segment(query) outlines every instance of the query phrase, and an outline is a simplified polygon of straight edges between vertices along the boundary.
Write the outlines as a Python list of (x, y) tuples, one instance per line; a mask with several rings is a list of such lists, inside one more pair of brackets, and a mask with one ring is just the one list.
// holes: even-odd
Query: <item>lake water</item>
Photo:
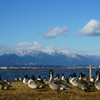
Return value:
[[(10, 71), (5, 70), (1, 70), (3, 71), (0, 71), (0, 73), (2, 76), (2, 80), (7, 79), (10, 81), (16, 81), (14, 80), (16, 76), (17, 78), (21, 77), (24, 78), (25, 73), (26, 74), (30, 77), (31, 75), (35, 75), (35, 77), (38, 77), (39, 74), (42, 78), (47, 77), (48, 79), (49, 75), (49, 70), (24, 70), (16, 71), (8, 70)], [(69, 79), (70, 73), (71, 75), (74, 71), (77, 75), (78, 77), (80, 72), (81, 72), (87, 75), (88, 77), (89, 75), (89, 70), (87, 69), (70, 69), (68, 70), (54, 70), (54, 77), (57, 76), (55, 75), (59, 73), (60, 74), (64, 73), (67, 79), (68, 77)], [(100, 70), (100, 69), (92, 69), (92, 75), (96, 78), (95, 72), (98, 70), (99, 72)]]

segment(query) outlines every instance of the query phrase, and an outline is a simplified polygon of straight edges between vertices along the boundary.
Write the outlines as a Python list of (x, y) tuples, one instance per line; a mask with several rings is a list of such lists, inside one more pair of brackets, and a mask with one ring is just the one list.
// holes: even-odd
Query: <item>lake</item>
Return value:
[[(15, 81), (15, 77), (19, 78), (20, 77), (24, 78), (24, 75), (27, 74), (30, 78), (31, 75), (35, 75), (35, 77), (38, 77), (39, 74), (42, 78), (47, 77), (48, 79), (49, 75), (49, 69), (47, 70), (1, 70), (0, 73), (2, 76), (2, 80), (7, 79), (10, 81)], [(55, 75), (59, 73), (60, 74), (64, 73), (67, 79), (68, 77), (69, 79), (70, 73), (71, 75), (74, 71), (77, 75), (78, 78), (80, 72), (84, 73), (85, 74), (89, 77), (89, 69), (67, 69), (69, 70), (64, 69), (60, 70), (54, 69), (54, 77), (57, 76)], [(96, 78), (95, 72), (98, 70), (99, 72), (100, 70), (100, 69), (92, 69), (92, 75)]]

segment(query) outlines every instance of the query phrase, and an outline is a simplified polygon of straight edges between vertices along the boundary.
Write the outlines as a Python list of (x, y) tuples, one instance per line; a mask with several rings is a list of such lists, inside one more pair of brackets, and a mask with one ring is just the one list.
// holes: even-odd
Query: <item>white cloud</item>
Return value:
[(56, 27), (53, 29), (48, 29), (46, 33), (44, 35), (45, 38), (54, 38), (61, 35), (65, 32), (69, 30), (68, 29), (67, 27), (60, 28), (62, 27)]
[(4, 54), (8, 54), (12, 52), (13, 52), (13, 51), (12, 47), (5, 45), (0, 45), (0, 55)]
[(33, 51), (39, 51), (37, 50), (42, 51), (46, 53), (51, 54), (52, 54), (52, 55), (58, 52), (63, 53), (67, 53), (65, 54), (70, 53), (74, 53), (72, 52), (77, 53), (83, 53), (84, 55), (84, 52), (83, 51), (71, 50), (71, 48), (67, 47), (63, 47), (59, 48), (54, 45), (48, 46), (44, 48), (43, 49), (43, 45), (37, 42), (32, 43), (26, 42), (22, 42), (20, 43), (14, 48), (11, 47), (6, 45), (0, 45), (0, 55), (12, 53), (14, 53), (18, 51), (18, 52), (21, 51), (19, 52), (24, 51), (30, 51), (28, 52)]
[(55, 50), (56, 47), (53, 45), (49, 46), (47, 46), (46, 49), (49, 50)]
[(94, 19), (93, 19), (89, 21), (82, 29), (77, 32), (77, 36), (81, 36), (85, 35), (90, 36), (100, 36), (100, 22)]
[(43, 46), (43, 45), (38, 43), (38, 42), (31, 43), (27, 42), (23, 42), (19, 43), (16, 47), (15, 50), (38, 50), (44, 47)]
[(6, 45), (0, 45), (0, 55), (12, 53), (18, 51), (22, 51), (20, 50), (24, 51), (22, 50), (26, 51), (39, 50), (41, 50), (43, 47), (43, 45), (38, 43), (38, 42), (31, 43), (27, 42), (22, 42), (20, 43), (14, 48), (11, 47)]

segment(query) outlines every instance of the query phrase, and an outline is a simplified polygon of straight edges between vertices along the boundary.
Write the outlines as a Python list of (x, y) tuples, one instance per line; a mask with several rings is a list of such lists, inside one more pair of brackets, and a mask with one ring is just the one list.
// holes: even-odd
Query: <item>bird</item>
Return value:
[(11, 82), (6, 79), (2, 80), (2, 75), (0, 73), (0, 89), (11, 89), (11, 87), (12, 89)]
[(49, 87), (54, 90), (58, 93), (60, 93), (60, 85), (54, 82), (53, 74), (53, 70), (51, 68), (49, 71)]
[(28, 84), (28, 75), (25, 75), (23, 81), (22, 82), (26, 84)]
[(38, 75), (37, 80), (38, 81), (43, 82), (43, 81), (40, 75)]
[(54, 80), (60, 80), (60, 74), (56, 74), (56, 78), (55, 76)]
[(90, 80), (91, 82), (95, 82), (95, 79), (92, 75), (92, 78)]
[(34, 75), (32, 75), (28, 81), (28, 86), (33, 89), (36, 90), (39, 88), (42, 88), (44, 84), (40, 83), (42, 82), (37, 81)]
[(45, 85), (48, 85), (48, 81), (47, 77), (44, 77), (43, 82)]
[(74, 86), (78, 86), (79, 84), (79, 79), (76, 78), (76, 73), (74, 73), (70, 75), (70, 77), (69, 82)]
[(3, 89), (4, 87), (4, 86), (0, 81), (0, 89)]
[(86, 91), (90, 90), (89, 89), (89, 85), (87, 81), (83, 80), (84, 73), (83, 75), (83, 73), (79, 73), (79, 80), (78, 84), (79, 82), (78, 88), (79, 86), (79, 89)]
[(57, 92), (55, 93), (60, 93), (61, 90), (71, 89), (65, 84), (64, 85), (64, 81), (60, 79), (58, 80), (59, 79), (55, 80), (54, 81), (53, 74), (53, 70), (51, 68), (49, 71), (49, 77), (50, 75), (49, 80), (49, 87), (54, 90)]
[(6, 79), (2, 80), (8, 85), (11, 85), (11, 82)]
[(19, 81), (19, 78), (15, 77), (15, 81)]
[(64, 73), (61, 74), (61, 79), (65, 84), (69, 85), (69, 80), (66, 78), (65, 77)]
[(0, 81), (0, 89), (11, 89), (12, 88), (11, 83), (11, 82), (4, 80), (5, 81), (1, 80)]
[(83, 75), (83, 80), (87, 82), (89, 87), (94, 87), (94, 82), (92, 77), (92, 81), (90, 80), (89, 79), (84, 73)]
[(23, 81), (22, 77), (19, 77), (18, 79), (19, 81)]
[(96, 89), (99, 90), (100, 90), (100, 72), (98, 71), (96, 71), (97, 78), (96, 79), (94, 83)]

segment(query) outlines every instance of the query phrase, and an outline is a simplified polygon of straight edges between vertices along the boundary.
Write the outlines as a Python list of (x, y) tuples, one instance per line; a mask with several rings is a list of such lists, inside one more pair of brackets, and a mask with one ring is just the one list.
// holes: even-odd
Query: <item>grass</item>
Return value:
[(12, 89), (4, 90), (0, 90), (0, 100), (100, 100), (100, 95), (99, 97), (100, 91), (95, 89), (95, 87), (91, 87), (89, 92), (87, 92), (80, 90), (76, 87), (72, 86), (71, 87), (70, 85), (71, 89), (63, 91), (61, 91), (61, 94), (58, 94), (53, 90), (48, 87), (42, 88), (44, 89), (38, 89), (38, 91), (36, 91), (30, 88), (25, 84), (21, 82), (12, 82)]

